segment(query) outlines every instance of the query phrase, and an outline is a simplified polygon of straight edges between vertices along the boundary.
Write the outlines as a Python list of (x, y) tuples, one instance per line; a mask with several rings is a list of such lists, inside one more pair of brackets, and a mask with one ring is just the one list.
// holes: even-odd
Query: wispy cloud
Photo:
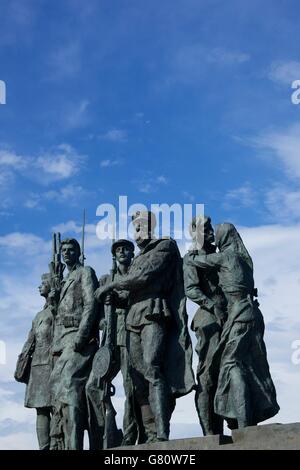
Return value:
[(99, 139), (108, 141), (113, 142), (125, 142), (127, 139), (127, 131), (120, 129), (115, 128), (109, 130), (105, 133), (99, 135)]
[(58, 190), (53, 190), (45, 192), (43, 196), (46, 199), (64, 203), (67, 202), (71, 205), (77, 205), (81, 198), (85, 197), (92, 194), (91, 191), (86, 190), (82, 186), (78, 185), (68, 185), (63, 187)]
[(70, 104), (65, 106), (62, 110), (62, 119), (61, 117), (62, 124), (65, 129), (74, 129), (86, 126), (89, 121), (88, 109), (90, 102), (86, 99), (84, 99), (79, 102)]
[(28, 156), (18, 155), (13, 151), (5, 149), (0, 150), (0, 170), (10, 170), (28, 177), (36, 177), (39, 182), (46, 183), (67, 179), (73, 176), (78, 172), (86, 158), (86, 156), (80, 154), (70, 145), (65, 143), (46, 151), (41, 152), (41, 154), (36, 156)]
[(100, 167), (105, 168), (115, 166), (121, 165), (123, 161), (122, 159), (105, 159), (100, 162)]
[(300, 152), (300, 124), (298, 123), (282, 130), (266, 131), (252, 139), (252, 144), (258, 148), (264, 150), (271, 152), (271, 154), (275, 156), (278, 161), (283, 167), (288, 177), (292, 179), (296, 179), (300, 178), (300, 160), (299, 156)]
[(195, 196), (189, 192), (187, 191), (182, 191), (182, 196), (190, 202), (194, 202), (195, 200)]
[(300, 79), (300, 61), (273, 61), (267, 74), (269, 79), (280, 84), (286, 85), (290, 86), (293, 81)]
[(30, 233), (14, 232), (0, 237), (0, 247), (10, 251), (12, 254), (17, 252), (14, 250), (20, 250), (26, 255), (30, 255), (39, 253), (44, 252), (49, 249), (49, 245), (43, 241), (40, 237)]
[(144, 193), (149, 193), (156, 192), (163, 184), (163, 186), (168, 184), (168, 179), (163, 175), (160, 175), (156, 176), (143, 176), (139, 179), (134, 181), (135, 184), (137, 184), (137, 188), (139, 192)]
[(224, 201), (222, 205), (225, 210), (230, 210), (243, 207), (246, 208), (256, 205), (257, 198), (256, 193), (248, 181), (243, 186), (230, 190), (226, 193), (224, 197)]
[(2, 149), (1, 151), (0, 149), (0, 167), (3, 167), (12, 168), (16, 170), (21, 170), (24, 168), (28, 166), (29, 161), (28, 157), (18, 155), (14, 152), (10, 150), (6, 149)]
[(0, 191), (3, 192), (10, 188), (12, 185), (14, 180), (14, 176), (13, 172), (6, 169), (4, 169), (0, 167)]
[(199, 43), (189, 45), (181, 46), (170, 59), (170, 73), (168, 77), (168, 81), (192, 82), (201, 78), (206, 75), (207, 71), (212, 67), (230, 67), (240, 65), (250, 60), (250, 54), (236, 50), (231, 50), (220, 47), (210, 48)]
[(47, 182), (56, 181), (69, 178), (75, 175), (78, 171), (85, 158), (85, 157), (77, 153), (75, 149), (71, 146), (67, 144), (61, 144), (56, 148), (51, 151), (44, 153), (36, 159), (35, 164), (37, 168), (42, 170)]
[(48, 62), (50, 71), (50, 75), (48, 78), (55, 80), (67, 79), (76, 77), (80, 71), (81, 67), (81, 47), (78, 41), (73, 41), (55, 49), (50, 55)]
[(300, 222), (300, 190), (291, 190), (291, 188), (287, 186), (281, 184), (277, 185), (266, 192), (265, 199), (265, 203), (267, 208), (274, 219), (281, 223), (284, 222), (291, 223)]
[(93, 194), (92, 191), (87, 190), (80, 185), (74, 185), (70, 184), (60, 188), (38, 193), (30, 193), (28, 197), (25, 201), (23, 205), (28, 209), (32, 209), (45, 210), (45, 206), (47, 202), (51, 201), (59, 204), (66, 204), (66, 203), (70, 206), (77, 206), (81, 203), (83, 199)]

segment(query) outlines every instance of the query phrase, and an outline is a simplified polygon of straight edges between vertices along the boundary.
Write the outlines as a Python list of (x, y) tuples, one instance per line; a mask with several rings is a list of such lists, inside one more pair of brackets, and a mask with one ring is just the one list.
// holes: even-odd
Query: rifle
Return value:
[[(116, 345), (116, 317), (115, 310), (112, 304), (106, 305), (105, 303), (104, 307), (106, 323), (105, 336), (104, 344), (99, 349), (94, 357), (93, 364), (93, 370), (98, 379), (98, 387), (100, 388), (102, 397), (103, 414), (105, 419), (103, 442), (103, 449), (121, 446), (123, 435), (122, 431), (117, 428), (115, 417), (116, 413), (111, 400), (111, 397), (115, 395), (115, 386), (111, 383), (114, 376), (116, 361), (115, 353)], [(113, 253), (112, 266), (110, 277), (111, 283), (114, 279), (117, 266), (115, 256)]]
[(65, 266), (61, 261), (61, 233), (53, 233), (52, 240), (52, 259), (50, 263), (49, 262), (50, 280), (51, 288), (54, 289), (58, 293), (61, 289), (63, 278), (63, 274)]
[(80, 263), (81, 261), (82, 266), (84, 266), (84, 262), (86, 258), (85, 259), (84, 251), (85, 233), (86, 214), (85, 208), (83, 211), (83, 216), (82, 233), (81, 251)]

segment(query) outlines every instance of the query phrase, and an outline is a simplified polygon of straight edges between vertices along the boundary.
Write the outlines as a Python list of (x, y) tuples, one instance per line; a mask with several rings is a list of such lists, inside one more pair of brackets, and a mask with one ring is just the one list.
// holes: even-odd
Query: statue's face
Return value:
[(41, 296), (46, 297), (47, 297), (50, 291), (50, 286), (48, 282), (43, 280), (42, 281), (39, 287), (39, 291)]
[(72, 266), (76, 263), (77, 263), (79, 258), (78, 255), (77, 251), (75, 247), (72, 243), (62, 244), (62, 255), (64, 262), (68, 265)]
[(146, 220), (141, 220), (134, 223), (134, 230), (135, 228), (134, 238), (136, 242), (139, 247), (144, 247), (150, 241), (151, 237), (151, 232), (149, 226), (149, 222)]
[(198, 220), (196, 224), (194, 223), (192, 226), (192, 232), (191, 234), (194, 241), (196, 241), (199, 246), (203, 246), (203, 242), (206, 243), (214, 243), (215, 239), (213, 227), (212, 227), (210, 218), (206, 217), (205, 217), (203, 222), (203, 219)]
[(204, 225), (204, 241), (208, 243), (212, 243), (215, 241), (214, 232), (213, 228), (210, 221), (206, 221)]
[(125, 245), (121, 245), (116, 248), (115, 253), (116, 259), (119, 264), (127, 265), (129, 266), (133, 257), (133, 252), (129, 247)]

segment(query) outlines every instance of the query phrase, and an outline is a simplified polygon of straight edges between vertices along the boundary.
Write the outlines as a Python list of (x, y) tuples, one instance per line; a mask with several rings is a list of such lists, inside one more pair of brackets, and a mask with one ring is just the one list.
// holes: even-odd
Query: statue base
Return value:
[(232, 436), (223, 435), (219, 435), (172, 440), (164, 442), (160, 442), (131, 446), (124, 446), (121, 450), (202, 450), (300, 450), (300, 423), (294, 423), (286, 424), (274, 423), (248, 427), (232, 431)]

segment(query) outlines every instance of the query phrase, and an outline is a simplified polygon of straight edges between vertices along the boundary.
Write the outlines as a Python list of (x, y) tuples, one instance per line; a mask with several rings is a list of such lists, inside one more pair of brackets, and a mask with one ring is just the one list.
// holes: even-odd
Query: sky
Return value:
[[(35, 411), (23, 408), (24, 385), (15, 383), (13, 377), (16, 360), (34, 317), (44, 304), (37, 291), (41, 274), (47, 270), (51, 252), (51, 232), (59, 229), (63, 236), (80, 236), (83, 207), (87, 212), (86, 243), (86, 263), (94, 268), (99, 276), (110, 269), (110, 243), (96, 238), (97, 208), (102, 203), (118, 205), (119, 196), (127, 196), (129, 203), (203, 204), (214, 224), (226, 221), (236, 224), (253, 258), (261, 308), (265, 318), (268, 356), (281, 410), (271, 421), (287, 423), (300, 420), (300, 357), (295, 349), (300, 343), (300, 255), (298, 247), (300, 236), (300, 106), (292, 102), (292, 82), (300, 79), (299, 41), (300, 7), (296, 0), (275, 1), (265, 0), (263, 9), (259, 0), (151, 0), (0, 0), (0, 79), (6, 84), (6, 104), (0, 104), (0, 341), (6, 344), (6, 364), (0, 364), (0, 449), (37, 448), (35, 433)], [(171, 422), (171, 438), (202, 435), (191, 395), (179, 400)], [(124, 398), (119, 376), (115, 403), (120, 423)], [(189, 302), (189, 319), (196, 308)]]

